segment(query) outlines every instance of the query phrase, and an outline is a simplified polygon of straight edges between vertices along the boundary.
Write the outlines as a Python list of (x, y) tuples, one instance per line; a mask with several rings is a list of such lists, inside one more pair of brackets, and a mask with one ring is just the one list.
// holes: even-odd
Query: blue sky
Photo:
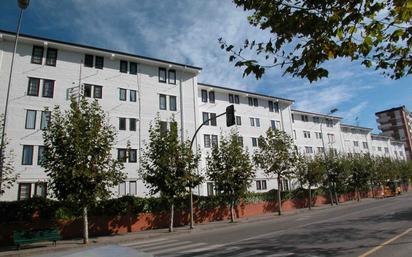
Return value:
[[(258, 92), (296, 100), (294, 108), (316, 112), (326, 112), (336, 107), (340, 110), (336, 115), (343, 117), (345, 123), (356, 124), (356, 116), (360, 125), (374, 128), (377, 133), (374, 112), (404, 104), (412, 110), (412, 76), (398, 80), (391, 80), (374, 71), (342, 59), (324, 64), (330, 70), (329, 78), (310, 84), (306, 80), (281, 76), (282, 72), (277, 69), (268, 70), (263, 79), (256, 81), (253, 77), (242, 78), (242, 70), (233, 67), (233, 63), (228, 63), (228, 56), (219, 47), (218, 38), (223, 37), (228, 41), (234, 43), (242, 43), (246, 38), (265, 39), (267, 34), (249, 26), (246, 19), (248, 15), (228, 0), (146, 0), (59, 0), (31, 0), (31, 4), (24, 14), (22, 28), (23, 33), (117, 50), (199, 66), (203, 68), (198, 81)], [(14, 31), (18, 16), (17, 0), (2, 0), (0, 4), (1, 15), (0, 20), (0, 29), (10, 30)]]

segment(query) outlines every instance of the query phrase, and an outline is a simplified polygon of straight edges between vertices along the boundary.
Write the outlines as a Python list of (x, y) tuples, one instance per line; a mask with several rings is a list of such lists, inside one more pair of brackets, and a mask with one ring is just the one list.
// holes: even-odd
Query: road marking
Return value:
[(294, 255), (294, 253), (276, 253), (278, 254), (274, 254), (266, 256), (267, 257), (281, 257)]
[(223, 246), (225, 245), (220, 244), (216, 244), (218, 245), (211, 245), (206, 247), (194, 249), (189, 250), (181, 252), (181, 253), (185, 254), (190, 253), (196, 253), (210, 250), (218, 248)]
[(256, 249), (255, 250), (251, 250), (246, 252), (243, 252), (239, 254), (234, 255), (237, 257), (241, 257), (256, 256), (262, 256), (260, 255), (266, 251)]
[(174, 252), (182, 250), (193, 247), (203, 246), (207, 244), (205, 243), (198, 243), (194, 244), (190, 244), (177, 247), (169, 248), (157, 251), (150, 251), (150, 253), (155, 254), (155, 255), (167, 252)]
[(142, 250), (146, 252), (151, 252), (155, 250), (161, 249), (168, 248), (169, 251), (171, 248), (172, 247), (183, 245), (186, 245), (192, 243), (189, 241), (177, 241), (177, 243), (174, 239), (175, 242), (171, 242), (166, 244), (156, 245), (155, 246), (153, 245), (137, 248), (136, 249)]
[(178, 242), (178, 240), (164, 240), (166, 241), (153, 242), (149, 242), (143, 243), (136, 245), (131, 246), (129, 247), (136, 248), (144, 248), (156, 246)]
[(412, 228), (410, 228), (400, 234), (390, 239), (379, 245), (375, 247), (363, 254), (358, 257), (365, 257), (377, 251), (382, 248), (386, 245), (389, 244), (394, 241), (405, 235), (411, 231), (412, 231)]
[(166, 238), (158, 238), (160, 239), (147, 240), (143, 240), (141, 241), (128, 243), (120, 244), (122, 246), (131, 246), (136, 245), (145, 244), (153, 242), (164, 241), (168, 239)]

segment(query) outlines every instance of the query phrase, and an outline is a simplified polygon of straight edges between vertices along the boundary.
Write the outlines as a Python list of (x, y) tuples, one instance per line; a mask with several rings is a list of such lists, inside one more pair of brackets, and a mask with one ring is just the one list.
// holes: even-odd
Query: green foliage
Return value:
[(113, 158), (111, 154), (115, 140), (115, 129), (109, 123), (106, 118), (97, 101), (90, 103), (84, 98), (78, 104), (73, 98), (69, 110), (62, 113), (60, 107), (56, 106), (53, 111), (51, 120), (48, 127), (43, 133), (45, 148), (44, 159), (42, 164), (50, 180), (49, 187), (57, 199), (75, 204), (82, 207), (89, 207), (94, 205), (99, 200), (110, 198), (110, 188), (124, 180), (123, 167), (122, 163)]
[[(324, 1), (248, 0), (232, 0), (237, 7), (241, 7), (251, 15), (247, 18), (251, 26), (270, 32), (268, 40), (258, 41), (251, 39), (246, 39), (243, 45), (236, 47), (219, 38), (219, 43), (222, 49), (229, 53), (229, 62), (234, 62), (236, 67), (244, 68), (244, 76), (253, 73), (259, 80), (268, 68), (279, 67), (286, 73), (307, 79), (311, 82), (328, 76), (329, 72), (323, 65), (327, 61), (339, 58), (345, 58), (352, 61), (359, 60), (365, 67), (380, 70), (393, 79), (398, 79), (412, 73), (411, 51), (412, 47), (412, 28), (411, 24), (412, 8), (410, 1), (400, 1), (396, 0), (380, 1), (367, 0), (361, 1), (332, 0)], [(256, 54), (256, 59), (249, 59), (243, 56), (250, 56), (249, 52)]]
[(295, 176), (302, 186), (304, 185), (313, 186), (320, 184), (322, 184), (326, 174), (326, 167), (324, 159), (322, 155), (317, 155), (313, 158), (309, 158), (305, 156), (299, 155), (296, 162), (296, 167)]
[[(14, 183), (17, 179), (19, 175), (19, 174), (15, 172), (14, 165), (14, 154), (12, 150), (8, 151), (7, 150), (8, 143), (7, 136), (8, 135), (4, 134), (3, 142), (3, 146), (0, 150), (0, 164), (1, 168), (0, 181), (0, 195), (1, 195), (8, 189), (12, 187)], [(4, 122), (3, 115), (1, 115), (0, 118), (0, 135), (2, 134)]]

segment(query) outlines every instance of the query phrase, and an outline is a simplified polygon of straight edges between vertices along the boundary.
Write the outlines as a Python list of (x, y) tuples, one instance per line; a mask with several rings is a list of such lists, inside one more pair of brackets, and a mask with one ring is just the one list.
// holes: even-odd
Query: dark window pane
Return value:
[(218, 146), (218, 136), (216, 135), (212, 135), (211, 138), (212, 139), (211, 143), (212, 147)]
[(30, 198), (31, 190), (31, 184), (29, 183), (19, 183), (18, 196), (18, 200), (21, 200)]
[(240, 125), (239, 126), (242, 124), (241, 120), (241, 116), (236, 116), (236, 125)]
[(162, 110), (166, 110), (167, 107), (165, 106), (167, 106), (166, 101), (166, 95), (164, 95), (160, 94), (159, 97), (159, 109)]
[(136, 119), (134, 118), (130, 118), (129, 121), (129, 130), (132, 131), (136, 131)]
[(23, 145), (22, 165), (32, 165), (33, 161), (33, 146), (31, 145)]
[(46, 57), (46, 65), (52, 66), (56, 66), (57, 54), (57, 49), (52, 48), (48, 48), (47, 50)]
[(211, 140), (210, 135), (205, 134), (204, 137), (204, 147), (206, 148), (210, 148), (211, 146)]
[(136, 102), (136, 90), (130, 90), (130, 102)]
[(209, 102), (211, 103), (215, 103), (215, 92), (214, 91), (210, 91), (209, 94)]
[(170, 111), (176, 111), (177, 109), (177, 100), (176, 96), (169, 96), (169, 107)]
[(123, 60), (120, 60), (120, 72), (123, 73), (127, 73), (128, 67), (128, 62)]
[(249, 106), (253, 106), (253, 98), (252, 97), (248, 97), (248, 102)]
[(253, 100), (254, 107), (255, 105), (257, 108), (258, 104), (258, 100), (259, 99), (255, 98)]
[(237, 95), (234, 96), (235, 100), (234, 98), (235, 102), (235, 104), (239, 104), (240, 103), (239, 98), (239, 96)]
[(130, 62), (129, 65), (129, 73), (134, 75), (137, 74), (137, 63), (133, 62)]
[(168, 72), (169, 84), (176, 84), (176, 71), (174, 70), (169, 70)]
[(135, 149), (130, 149), (129, 152), (129, 162), (134, 163), (138, 162), (137, 161), (137, 150)]
[(277, 114), (279, 111), (279, 103), (278, 102), (274, 102), (274, 110)]
[(126, 156), (127, 150), (125, 149), (118, 149), (118, 161), (125, 162), (126, 162), (126, 160), (127, 154)]
[(125, 89), (120, 88), (119, 91), (119, 100), (122, 101), (126, 101), (127, 95), (127, 90)]
[(43, 197), (45, 198), (47, 194), (47, 183), (45, 183), (39, 182), (41, 183), (36, 183), (35, 186), (35, 190), (34, 195), (38, 197)]
[(209, 121), (207, 121), (209, 118), (209, 113), (205, 112), (202, 113), (203, 123), (205, 125), (209, 125)]
[(211, 121), (210, 119), (211, 126), (217, 126), (216, 113), (210, 113), (210, 115)]
[(44, 97), (53, 98), (54, 90), (54, 81), (52, 80), (43, 80), (43, 89), (42, 96)]
[(38, 156), (37, 163), (40, 167), (42, 164), (42, 162), (44, 158), (44, 153), (45, 147), (43, 146), (39, 146), (38, 149)]
[(207, 102), (208, 101), (208, 97), (207, 90), (201, 90), (202, 103), (203, 102)]
[(33, 46), (32, 56), (31, 61), (31, 63), (40, 64), (42, 64), (42, 61), (44, 49), (42, 46)]
[(40, 127), (42, 130), (47, 129), (51, 118), (51, 112), (49, 111), (42, 111), (41, 114), (41, 122)]
[(126, 130), (126, 118), (119, 118), (119, 130)]
[(268, 101), (269, 111), (271, 112), (275, 111), (274, 110), (273, 102), (272, 101)]
[(93, 55), (85, 54), (85, 58), (84, 65), (86, 67), (93, 67)]
[(234, 103), (234, 98), (233, 94), (229, 94), (229, 103)]
[(96, 98), (101, 99), (102, 97), (102, 86), (100, 86), (94, 85), (94, 98)]
[(241, 147), (243, 147), (243, 137), (239, 136), (238, 138), (238, 142)]
[(95, 68), (99, 69), (103, 69), (104, 65), (104, 57), (98, 56), (96, 56), (95, 59)]
[(92, 85), (88, 84), (84, 84), (84, 96), (87, 97), (91, 97), (92, 93)]
[(28, 129), (35, 129), (36, 119), (36, 113), (38, 113), (34, 110), (28, 110), (26, 111), (26, 115), (25, 128)]
[(28, 86), (27, 95), (32, 96), (38, 96), (39, 94), (39, 89), (40, 79), (36, 78), (29, 78), (29, 82)]
[(159, 72), (158, 70), (159, 74), (158, 74), (159, 76), (159, 82), (166, 83), (166, 69), (164, 68), (159, 68)]
[(163, 135), (167, 133), (167, 122), (163, 121), (160, 121), (160, 133)]

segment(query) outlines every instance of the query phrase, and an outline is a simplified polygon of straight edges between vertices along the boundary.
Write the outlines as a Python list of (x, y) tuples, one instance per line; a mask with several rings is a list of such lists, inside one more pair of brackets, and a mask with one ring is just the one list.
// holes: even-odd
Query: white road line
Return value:
[(169, 248), (157, 251), (151, 251), (150, 253), (157, 255), (158, 254), (169, 252), (175, 252), (186, 249), (191, 248), (202, 246), (206, 245), (206, 243), (198, 243), (194, 244), (190, 244), (177, 247)]
[(231, 252), (236, 251), (242, 248), (238, 247), (239, 246), (231, 246), (233, 247), (228, 247), (221, 251), (211, 252), (207, 252), (202, 254), (202, 253), (197, 254), (194, 256), (201, 257), (212, 257), (219, 256), (230, 253)]
[(169, 248), (168, 249), (168, 250), (173, 249), (173, 247), (177, 246), (186, 245), (191, 245), (191, 241), (178, 241), (176, 242), (159, 245), (146, 247), (137, 248), (140, 250), (142, 250), (146, 252), (150, 252), (155, 251), (159, 249)]
[(180, 253), (184, 254), (191, 253), (196, 253), (210, 250), (218, 248), (223, 246), (225, 245), (219, 244), (215, 245), (211, 245), (206, 247), (200, 248), (189, 250), (182, 252)]
[(274, 254), (265, 256), (266, 257), (282, 257), (294, 255), (294, 253), (278, 253)]
[(159, 239), (148, 240), (144, 240), (135, 242), (127, 243), (119, 244), (122, 246), (131, 246), (136, 245), (145, 244), (153, 242), (164, 241), (168, 239), (166, 238), (157, 238)]
[(150, 247), (156, 246), (173, 243), (176, 242), (178, 242), (178, 240), (167, 240), (165, 241), (156, 242), (150, 243), (142, 244), (131, 246), (132, 248), (139, 249)]
[(256, 250), (250, 250), (246, 252), (242, 252), (238, 254), (237, 254), (233, 256), (240, 257), (257, 256), (262, 256), (260, 255), (266, 251), (262, 250), (254, 249)]

